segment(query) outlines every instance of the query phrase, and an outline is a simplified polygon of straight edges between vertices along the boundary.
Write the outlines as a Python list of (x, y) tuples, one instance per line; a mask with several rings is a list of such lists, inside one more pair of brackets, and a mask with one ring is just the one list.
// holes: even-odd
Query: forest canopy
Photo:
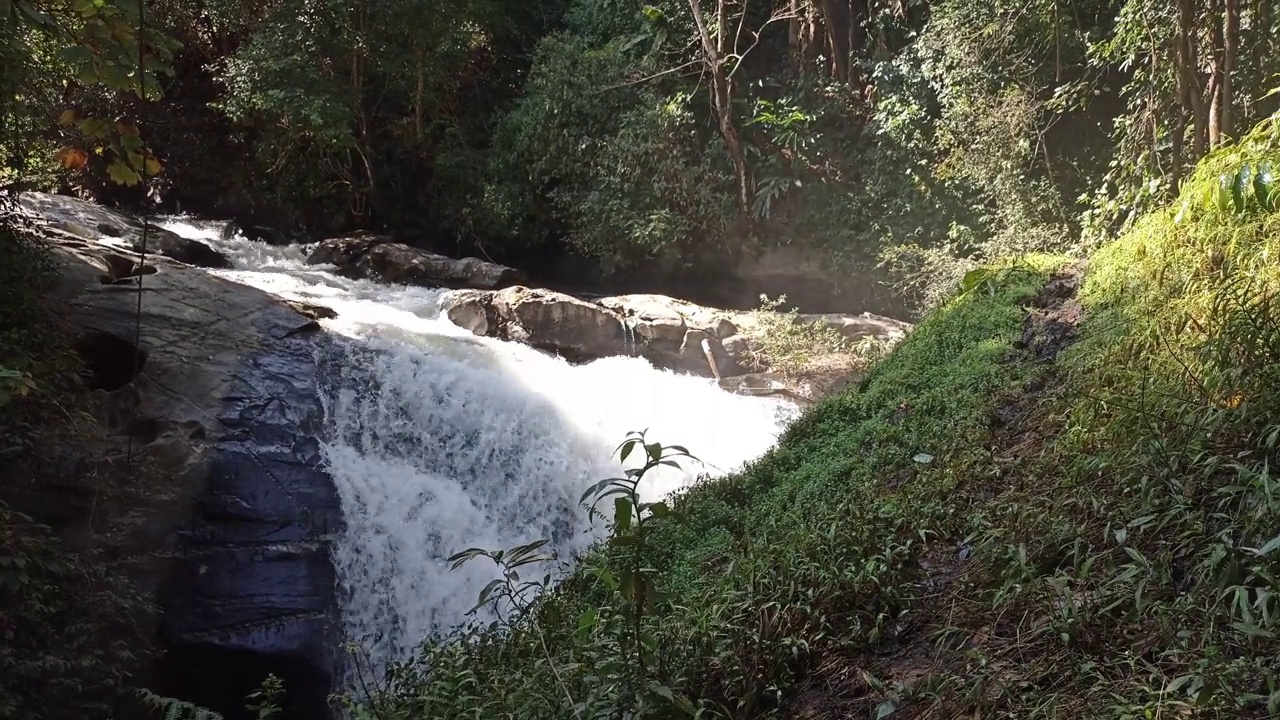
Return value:
[[(1169, 200), (1195, 161), (1271, 113), (1277, 99), (1263, 97), (1280, 71), (1280, 23), (1270, 0), (929, 0), (389, 0), (152, 2), (139, 37), (138, 0), (7, 0), (0, 8), (5, 34), (3, 149), (10, 169), (34, 184), (83, 190), (111, 199), (137, 199), (143, 137), (160, 196), (183, 207), (324, 233), (367, 227), (405, 232), (441, 249), (517, 260), (541, 252), (585, 254), (611, 272), (642, 266), (675, 273), (779, 247), (801, 248), (849, 268), (887, 267), (917, 301), (937, 301), (963, 272), (1001, 253), (1079, 248), (1123, 229), (1144, 211)], [(140, 59), (149, 78), (145, 102), (136, 77)]]

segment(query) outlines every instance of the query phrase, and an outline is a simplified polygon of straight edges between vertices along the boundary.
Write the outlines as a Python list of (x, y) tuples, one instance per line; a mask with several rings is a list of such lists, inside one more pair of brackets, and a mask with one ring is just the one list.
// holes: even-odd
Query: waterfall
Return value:
[(216, 274), (289, 298), (334, 308), (339, 316), (322, 324), (345, 341), (322, 364), (321, 387), (328, 425), (323, 453), (343, 506), (346, 528), (333, 542), (333, 558), (339, 579), (347, 638), (366, 649), (376, 664), (404, 658), (430, 633), (445, 631), (464, 620), (480, 589), (498, 573), (478, 560), (452, 572), (444, 558), (469, 546), (497, 549), (546, 538), (565, 561), (596, 538), (577, 500), (590, 483), (621, 472), (613, 451), (629, 431), (647, 429), (651, 440), (686, 446), (707, 465), (670, 469), (646, 478), (642, 492), (654, 500), (686, 485), (700, 473), (718, 474), (736, 469), (769, 449), (797, 408), (783, 401), (726, 394), (711, 380), (657, 370), (640, 357), (614, 357), (576, 366), (521, 345), (476, 337), (450, 323), (437, 309), (441, 291), (348, 279), (303, 263), (308, 247), (274, 247), (219, 232), (219, 225), (174, 217), (162, 224), (172, 231), (207, 242), (230, 257), (235, 267)]
[(624, 347), (628, 357), (638, 355), (638, 349), (636, 344), (635, 327), (635, 323), (633, 319), (629, 317), (623, 317), (622, 322), (624, 337)]

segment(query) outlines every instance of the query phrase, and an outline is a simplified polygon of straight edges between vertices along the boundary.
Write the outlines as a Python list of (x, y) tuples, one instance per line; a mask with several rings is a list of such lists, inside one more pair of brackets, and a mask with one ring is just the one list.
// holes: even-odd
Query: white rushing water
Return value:
[(334, 540), (334, 560), (342, 587), (344, 620), (349, 639), (366, 647), (375, 663), (404, 658), (430, 633), (444, 631), (464, 620), (480, 589), (498, 573), (479, 559), (452, 573), (445, 557), (470, 546), (496, 550), (542, 538), (550, 539), (562, 559), (587, 546), (593, 537), (585, 511), (576, 505), (585, 487), (621, 471), (613, 451), (629, 431), (648, 429), (650, 440), (686, 446), (708, 466), (664, 471), (645, 480), (644, 493), (654, 500), (689, 483), (698, 474), (732, 471), (766, 451), (797, 410), (786, 402), (727, 394), (709, 380), (657, 370), (640, 358), (616, 357), (576, 366), (521, 345), (473, 336), (444, 319), (436, 308), (442, 291), (346, 279), (304, 261), (308, 247), (273, 247), (240, 237), (220, 238), (221, 224), (172, 217), (161, 225), (182, 235), (203, 240), (228, 255), (236, 268), (215, 273), (287, 298), (331, 307), (339, 316), (322, 324), (347, 339), (336, 357), (325, 358), (322, 382), (328, 425), (325, 456), (343, 506), (347, 529)]

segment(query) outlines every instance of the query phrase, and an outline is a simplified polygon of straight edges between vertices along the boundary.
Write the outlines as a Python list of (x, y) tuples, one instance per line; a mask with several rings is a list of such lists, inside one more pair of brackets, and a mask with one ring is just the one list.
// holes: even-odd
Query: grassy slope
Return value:
[[(857, 389), (821, 403), (795, 425), (774, 451), (739, 475), (698, 485), (675, 501), (681, 520), (658, 527), (649, 538), (648, 563), (668, 597), (643, 624), (650, 641), (644, 676), (665, 689), (637, 696), (627, 689), (629, 658), (618, 595), (603, 591), (590, 570), (578, 573), (509, 635), (469, 634), (478, 643), (429, 646), (425, 663), (400, 676), (375, 717), (613, 717), (621, 706), (648, 717), (680, 717), (664, 696), (687, 697), (714, 718), (968, 717), (1045, 718), (1263, 717), (1280, 715), (1280, 593), (1280, 491), (1268, 468), (1280, 462), (1280, 310), (1271, 303), (1280, 283), (1280, 213), (1203, 203), (1221, 173), (1267, 157), (1280, 169), (1280, 132), (1266, 124), (1239, 145), (1209, 157), (1184, 189), (1187, 210), (1158, 212), (1091, 258), (1077, 294), (1079, 266), (1039, 257), (1005, 268), (922, 323)], [(585, 566), (620, 570), (627, 547), (613, 547), (585, 560)]]

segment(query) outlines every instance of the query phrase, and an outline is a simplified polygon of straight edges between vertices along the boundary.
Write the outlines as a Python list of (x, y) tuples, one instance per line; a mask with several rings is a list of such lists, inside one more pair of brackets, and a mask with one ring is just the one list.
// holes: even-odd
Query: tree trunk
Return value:
[(1201, 87), (1196, 46), (1195, 0), (1178, 0), (1178, 48), (1179, 52), (1178, 75), (1184, 89), (1183, 97), (1184, 107), (1191, 117), (1193, 126), (1192, 155), (1187, 161), (1194, 162), (1204, 155), (1207, 149), (1208, 128), (1208, 114)]
[(1057, 0), (1055, 0), (1053, 4), (1054, 60), (1054, 72), (1055, 82), (1060, 84), (1062, 81), (1062, 41), (1061, 18), (1060, 9)]
[(1230, 139), (1234, 134), (1232, 107), (1234, 100), (1233, 73), (1235, 69), (1237, 53), (1240, 21), (1239, 0), (1225, 0), (1225, 7), (1223, 55), (1223, 72), (1221, 90), (1220, 130), (1223, 136)]
[(713, 111), (716, 116), (718, 127), (729, 153), (738, 183), (738, 203), (744, 216), (749, 216), (751, 203), (752, 185), (740, 135), (733, 116), (731, 84), (724, 67), (723, 43), (726, 8), (728, 0), (717, 0), (717, 17), (721, 26), (718, 32), (719, 44), (713, 39), (707, 27), (701, 5), (701, 0), (688, 0), (703, 49), (704, 61), (710, 80)]
[(424, 116), (425, 76), (425, 69), (424, 52), (421, 46), (415, 42), (415, 54), (416, 76), (414, 104), (415, 138), (420, 151), (425, 143)]
[(1208, 124), (1208, 145), (1210, 149), (1220, 146), (1222, 139), (1224, 56), (1224, 38), (1222, 16), (1222, 0), (1210, 0), (1208, 19), (1210, 46), (1210, 72), (1207, 96), (1209, 101)]
[(849, 8), (846, 0), (815, 0), (826, 32), (827, 43), (831, 57), (831, 74), (837, 81), (849, 83), (849, 47), (848, 42)]
[(1174, 115), (1171, 133), (1171, 165), (1169, 175), (1169, 185), (1175, 197), (1181, 185), (1184, 160), (1184, 150), (1187, 119), (1190, 109), (1188, 79), (1185, 70), (1186, 60), (1183, 39), (1180, 33), (1175, 36), (1175, 42), (1173, 58), (1175, 73), (1175, 101), (1173, 109)]
[(363, 167), (366, 183), (366, 194), (361, 198), (356, 198), (357, 206), (353, 209), (355, 215), (362, 220), (367, 220), (370, 206), (376, 201), (375, 176), (366, 147), (370, 136), (368, 114), (364, 102), (364, 74), (363, 39), (365, 35), (365, 18), (363, 2), (356, 2), (354, 9), (352, 26), (358, 45), (352, 50), (351, 63), (351, 82), (353, 111), (357, 125), (355, 136), (354, 147)]
[(803, 22), (801, 0), (789, 0), (789, 11), (791, 16), (788, 22), (788, 40), (789, 52), (793, 60), (798, 66), (802, 66), (804, 61), (804, 51), (802, 42), (803, 28)]

